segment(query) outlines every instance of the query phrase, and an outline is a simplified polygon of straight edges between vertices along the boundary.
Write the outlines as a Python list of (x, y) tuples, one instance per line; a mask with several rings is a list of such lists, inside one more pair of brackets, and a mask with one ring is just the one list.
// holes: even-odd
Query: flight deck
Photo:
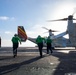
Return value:
[(0, 50), (0, 75), (22, 75), (20, 74), (25, 75), (76, 75), (76, 50), (73, 48), (57, 48), (54, 50), (53, 51), (52, 55), (51, 53), (47, 54), (46, 50), (46, 46), (44, 49), (43, 47), (43, 56), (44, 57), (40, 58), (38, 48), (36, 47), (19, 47), (18, 50), (18, 54), (16, 58), (13, 58), (12, 47), (1, 47)]

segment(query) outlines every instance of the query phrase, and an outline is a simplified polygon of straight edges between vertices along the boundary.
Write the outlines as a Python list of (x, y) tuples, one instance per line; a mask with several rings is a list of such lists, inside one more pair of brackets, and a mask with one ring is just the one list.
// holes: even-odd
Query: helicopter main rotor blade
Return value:
[(73, 20), (76, 20), (74, 17)]
[(45, 32), (42, 34), (47, 33), (49, 33), (47, 32), (49, 31)]
[(57, 31), (52, 30), (50, 31), (45, 32), (43, 33), (54, 32), (59, 32)]
[(49, 32), (57, 32), (59, 31), (49, 29)]
[(41, 27), (47, 30), (49, 30), (49, 29), (45, 27)]
[(73, 15), (73, 17), (76, 12), (76, 7), (75, 7), (72, 15)]
[(58, 31), (50, 29), (45, 28), (47, 27), (41, 27), (47, 30), (49, 31), (47, 32), (58, 32)]
[(48, 22), (59, 21), (65, 21), (69, 19), (67, 18), (62, 18), (64, 19), (52, 20), (48, 20)]

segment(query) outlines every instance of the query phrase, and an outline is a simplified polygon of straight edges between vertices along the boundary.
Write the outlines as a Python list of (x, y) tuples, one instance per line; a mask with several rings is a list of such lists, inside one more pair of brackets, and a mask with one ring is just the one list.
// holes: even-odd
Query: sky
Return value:
[[(5, 46), (11, 46), (12, 48), (12, 44), (11, 40), (15, 33), (17, 33), (17, 27), (20, 26), (24, 26), (25, 30), (27, 34), (27, 36), (34, 38), (35, 38), (39, 35), (43, 36), (41, 37), (48, 36), (48, 33), (44, 33), (48, 31), (46, 30), (41, 27), (45, 27), (49, 29), (57, 30), (60, 32), (55, 32), (54, 34), (56, 35), (65, 31), (66, 31), (67, 27), (67, 21), (62, 22), (64, 21), (50, 22), (48, 22), (48, 20), (52, 20), (64, 18), (68, 17), (68, 16), (73, 14), (74, 11), (75, 13), (76, 9), (76, 0), (0, 0), (0, 31), (1, 43), (2, 47)], [(36, 44), (33, 43), (27, 40), (28, 41), (21, 43), (23, 44), (19, 46), (22, 47), (26, 47), (29, 46), (27, 47), (31, 46), (32, 47), (36, 45)], [(74, 14), (74, 16), (76, 19), (76, 14)]]

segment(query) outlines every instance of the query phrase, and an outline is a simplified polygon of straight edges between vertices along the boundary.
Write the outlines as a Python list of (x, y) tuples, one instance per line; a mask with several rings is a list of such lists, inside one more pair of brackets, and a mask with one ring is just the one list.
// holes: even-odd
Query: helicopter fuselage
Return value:
[(70, 15), (68, 18), (68, 24), (67, 29), (69, 37), (69, 39), (71, 46), (76, 47), (76, 23), (73, 23), (73, 16)]

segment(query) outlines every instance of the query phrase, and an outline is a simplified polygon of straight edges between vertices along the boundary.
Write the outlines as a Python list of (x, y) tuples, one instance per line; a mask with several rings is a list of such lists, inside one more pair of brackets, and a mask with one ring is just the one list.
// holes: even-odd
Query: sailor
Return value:
[(47, 54), (49, 54), (49, 50), (50, 50), (52, 54), (53, 51), (52, 50), (52, 44), (51, 46), (52, 40), (51, 41), (50, 37), (49, 35), (46, 41), (47, 47)]
[(21, 40), (16, 33), (13, 38), (12, 36), (12, 40), (11, 40), (13, 44), (13, 55), (14, 59), (16, 55), (17, 57), (17, 50), (19, 43), (19, 41), (21, 45)]
[(43, 40), (41, 36), (39, 34), (36, 40), (36, 42), (38, 46), (40, 54), (40, 57), (42, 57), (42, 52), (43, 44)]

